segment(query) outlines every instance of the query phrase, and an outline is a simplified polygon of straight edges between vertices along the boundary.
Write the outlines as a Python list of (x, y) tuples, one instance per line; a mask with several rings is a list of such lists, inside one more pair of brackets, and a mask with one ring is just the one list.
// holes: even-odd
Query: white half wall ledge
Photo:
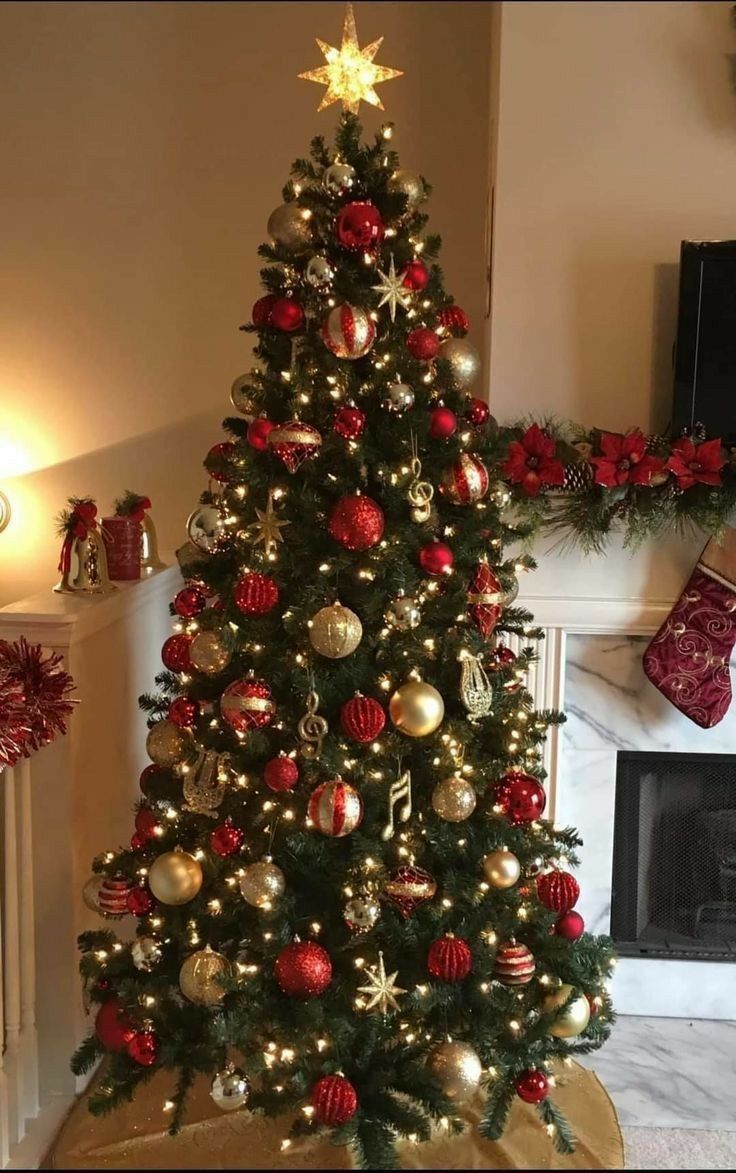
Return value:
[(656, 631), (672, 609), (674, 599), (657, 599), (634, 596), (630, 598), (582, 596), (576, 597), (532, 594), (521, 589), (518, 598), (518, 605), (526, 608), (532, 613), (534, 626), (542, 628), (560, 628), (570, 633), (583, 634), (608, 634), (625, 633), (631, 635), (650, 635)]

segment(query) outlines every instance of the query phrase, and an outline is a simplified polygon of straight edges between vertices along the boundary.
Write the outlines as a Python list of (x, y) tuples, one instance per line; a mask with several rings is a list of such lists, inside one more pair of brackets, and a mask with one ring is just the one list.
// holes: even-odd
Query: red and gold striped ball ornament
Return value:
[(378, 503), (371, 498), (360, 494), (341, 497), (332, 508), (328, 522), (328, 530), (332, 538), (351, 551), (363, 551), (376, 545), (381, 539), (384, 533), (385, 519), (383, 511)]
[(122, 917), (128, 913), (127, 898), (133, 887), (133, 883), (128, 877), (122, 876), (113, 877), (105, 876), (100, 883), (96, 899), (97, 907), (100, 914), (107, 918), (114, 919)]
[(384, 886), (382, 895), (384, 899), (396, 906), (404, 919), (408, 919), (420, 905), (433, 898), (437, 890), (437, 884), (433, 876), (425, 870), (409, 864), (404, 864), (396, 868), (390, 875)]
[(494, 805), (501, 808), (501, 812), (515, 825), (530, 823), (541, 817), (545, 809), (546, 795), (543, 787), (539, 780), (521, 770), (510, 770), (493, 787), (492, 797)]
[(299, 779), (299, 769), (295, 760), (282, 752), (275, 757), (269, 760), (264, 767), (264, 780), (269, 789), (275, 792), (288, 792), (295, 787)]
[(220, 700), (220, 708), (223, 718), (236, 732), (243, 733), (256, 728), (262, 728), (270, 724), (276, 711), (276, 707), (270, 688), (263, 680), (247, 678), (228, 685)]
[(489, 475), (486, 466), (476, 454), (462, 453), (458, 459), (443, 472), (441, 482), (441, 491), (447, 500), (458, 505), (472, 504), (484, 498), (488, 490), (489, 484)]
[(315, 459), (319, 454), (322, 443), (322, 436), (316, 428), (297, 419), (293, 419), (273, 427), (267, 434), (267, 446), (284, 464), (291, 474), (295, 474), (305, 461)]
[(573, 909), (580, 895), (580, 888), (576, 879), (571, 873), (561, 870), (554, 870), (538, 876), (536, 881), (537, 893), (540, 901), (544, 907), (559, 914), (565, 913)]
[(258, 572), (250, 572), (241, 576), (235, 584), (233, 591), (233, 599), (239, 610), (245, 614), (256, 615), (269, 613), (277, 603), (279, 598), (279, 589), (277, 583), (271, 578)]
[(499, 948), (495, 958), (494, 971), (494, 977), (503, 984), (509, 986), (517, 986), (529, 983), (533, 978), (536, 966), (534, 958), (527, 946), (511, 941)]
[(369, 743), (379, 736), (385, 726), (386, 716), (384, 709), (375, 699), (357, 693), (354, 697), (343, 705), (340, 712), (340, 721), (343, 731), (353, 740), (359, 743)]
[(449, 933), (431, 944), (427, 957), (427, 969), (431, 976), (437, 979), (449, 982), (458, 982), (464, 980), (470, 972), (472, 967), (472, 953), (470, 947), (466, 941)]
[(344, 303), (332, 309), (323, 323), (321, 330), (322, 340), (332, 354), (341, 359), (356, 360), (366, 355), (374, 344), (376, 332), (375, 325), (368, 311), (363, 308)]
[(308, 817), (315, 828), (323, 834), (330, 837), (343, 837), (349, 834), (359, 826), (363, 816), (363, 802), (356, 789), (338, 777), (317, 786), (310, 796), (308, 804)]
[(306, 999), (320, 996), (329, 986), (332, 980), (332, 965), (330, 957), (326, 950), (317, 943), (309, 941), (295, 941), (285, 947), (278, 956), (275, 963), (275, 975), (277, 983), (283, 992), (291, 997)]
[(318, 1080), (311, 1090), (310, 1101), (313, 1108), (315, 1120), (319, 1123), (330, 1127), (334, 1127), (345, 1123), (355, 1114), (358, 1104), (357, 1092), (351, 1082), (341, 1075), (329, 1075)]
[(504, 594), (499, 579), (488, 563), (483, 561), (478, 563), (468, 587), (467, 597), (468, 601), (468, 615), (486, 640), (491, 635), (502, 615)]

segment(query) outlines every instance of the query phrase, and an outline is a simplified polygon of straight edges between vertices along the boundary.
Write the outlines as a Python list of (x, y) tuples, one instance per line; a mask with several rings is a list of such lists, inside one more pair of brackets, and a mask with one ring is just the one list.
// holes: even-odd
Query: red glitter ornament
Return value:
[(454, 434), (457, 429), (457, 418), (454, 412), (450, 409), (441, 405), (433, 408), (430, 412), (429, 429), (428, 429), (430, 437), (434, 439), (448, 439)]
[(541, 1071), (534, 1069), (529, 1069), (520, 1073), (515, 1082), (515, 1087), (518, 1095), (525, 1103), (538, 1104), (547, 1097), (549, 1085), (546, 1075)]
[(259, 573), (254, 572), (245, 574), (237, 580), (233, 589), (233, 598), (236, 605), (242, 613), (252, 615), (269, 613), (277, 603), (279, 598), (279, 591), (277, 583), (271, 578)]
[(204, 594), (198, 587), (188, 586), (179, 591), (175, 597), (174, 602), (174, 608), (177, 614), (184, 618), (193, 618), (200, 614), (206, 607), (206, 598)]
[(356, 441), (363, 434), (366, 424), (366, 414), (355, 406), (347, 406), (339, 409), (336, 414), (333, 423), (334, 430), (343, 439)]
[(476, 397), (469, 397), (468, 404), (465, 413), (465, 417), (472, 427), (480, 427), (487, 423), (490, 417), (490, 408), (486, 402)]
[(408, 334), (406, 341), (407, 347), (412, 356), (419, 361), (429, 361), (436, 357), (439, 350), (440, 340), (436, 333), (428, 327), (417, 327)]
[(561, 870), (554, 870), (538, 876), (536, 882), (538, 898), (544, 907), (559, 914), (565, 913), (574, 908), (580, 894), (580, 888), (576, 879), (571, 873)]
[(185, 697), (174, 698), (169, 707), (168, 717), (175, 724), (181, 728), (192, 728), (196, 723), (200, 715), (200, 705), (196, 700)]
[(155, 1065), (158, 1055), (158, 1040), (153, 1030), (149, 1028), (135, 1032), (127, 1045), (127, 1053), (132, 1060), (141, 1066), (148, 1067)]
[(489, 483), (489, 475), (486, 467), (479, 457), (473, 454), (464, 453), (442, 473), (441, 491), (446, 498), (454, 504), (462, 505), (474, 503), (482, 499), (488, 491)]
[(554, 927), (554, 933), (559, 936), (571, 941), (577, 940), (581, 937), (585, 930), (585, 924), (583, 918), (578, 912), (571, 910), (563, 914), (557, 921)]
[(509, 986), (525, 985), (531, 981), (535, 973), (536, 965), (532, 952), (524, 945), (512, 941), (501, 946), (496, 955), (494, 966), (494, 977), (503, 984)]
[(384, 886), (383, 897), (398, 908), (403, 918), (408, 919), (419, 906), (435, 896), (437, 888), (436, 880), (426, 871), (413, 865), (404, 864), (395, 869), (390, 875)]
[(95, 1022), (95, 1033), (102, 1044), (108, 1051), (117, 1052), (123, 1051), (135, 1034), (135, 1028), (127, 1014), (120, 999), (116, 997), (112, 997), (101, 1005), (96, 1015)]
[(227, 818), (223, 823), (214, 828), (210, 834), (210, 846), (214, 853), (221, 857), (226, 858), (237, 852), (243, 844), (245, 836), (243, 830)]
[(282, 752), (277, 756), (269, 760), (264, 767), (264, 779), (268, 788), (276, 792), (286, 792), (292, 790), (296, 785), (299, 779), (299, 769), (295, 760)]
[(294, 474), (306, 460), (312, 460), (318, 457), (322, 442), (322, 437), (317, 429), (296, 419), (275, 426), (269, 433), (267, 440), (269, 449), (275, 453), (282, 461), (290, 473)]
[(311, 1090), (310, 1099), (316, 1121), (321, 1124), (331, 1127), (343, 1124), (353, 1117), (357, 1109), (358, 1099), (354, 1086), (342, 1075), (327, 1075), (316, 1082)]
[(479, 562), (468, 587), (468, 613), (485, 640), (493, 632), (502, 614), (502, 604), (503, 594), (500, 583), (495, 573), (486, 562)]
[(427, 969), (431, 976), (444, 981), (455, 982), (464, 980), (470, 972), (472, 967), (472, 955), (469, 945), (462, 939), (449, 934), (433, 942), (428, 952), (427, 961)]
[(355, 201), (345, 205), (337, 216), (335, 226), (338, 239), (342, 246), (352, 251), (371, 251), (380, 245), (384, 235), (384, 225), (379, 211), (372, 203), (361, 201)]
[(362, 799), (355, 788), (338, 777), (317, 786), (311, 793), (307, 808), (308, 816), (315, 828), (325, 835), (331, 837), (343, 837), (351, 833), (362, 821), (363, 813)]
[(329, 986), (332, 980), (332, 963), (329, 955), (323, 947), (314, 942), (302, 942), (296, 941), (285, 947), (275, 961), (275, 977), (282, 991), (289, 996), (304, 999), (316, 997), (322, 994)]
[(266, 451), (268, 447), (268, 436), (277, 424), (266, 418), (261, 416), (254, 419), (249, 423), (247, 433), (247, 440), (250, 446), (258, 451)]
[(275, 300), (271, 308), (269, 325), (284, 332), (294, 332), (302, 327), (304, 322), (304, 312), (302, 306), (292, 298), (281, 297)]
[(190, 656), (190, 648), (193, 638), (192, 634), (180, 633), (171, 636), (165, 641), (162, 647), (162, 660), (166, 668), (175, 673), (182, 673), (192, 671), (192, 666)]
[(105, 876), (101, 883), (97, 897), (97, 903), (101, 914), (107, 918), (116, 919), (124, 916), (127, 912), (127, 897), (133, 885), (130, 879), (123, 876), (113, 877)]
[(209, 451), (204, 462), (206, 468), (212, 478), (220, 483), (226, 483), (231, 477), (231, 470), (216, 467), (222, 463), (231, 461), (235, 452), (235, 444), (230, 441), (224, 441), (213, 446)]
[(343, 731), (356, 742), (363, 743), (369, 743), (379, 736), (385, 726), (386, 714), (379, 702), (357, 692), (354, 697), (343, 705), (340, 712), (340, 720)]
[(438, 314), (438, 319), (441, 326), (447, 331), (457, 336), (463, 336), (468, 332), (470, 325), (469, 319), (466, 313), (458, 305), (451, 305), (440, 310)]
[(142, 917), (151, 913), (155, 906), (155, 899), (147, 886), (136, 886), (128, 893), (127, 902), (127, 909), (130, 914), (137, 917)]
[(367, 354), (371, 348), (375, 339), (375, 324), (367, 310), (343, 302), (330, 311), (321, 328), (321, 337), (330, 352), (341, 359), (356, 360)]
[(415, 259), (407, 264), (402, 273), (402, 285), (406, 288), (414, 292), (421, 292), (426, 286), (429, 280), (430, 275), (427, 266), (420, 260)]
[(331, 536), (349, 550), (360, 551), (373, 547), (380, 541), (383, 535), (385, 522), (383, 510), (372, 498), (357, 494), (340, 498), (333, 507), (329, 516), (328, 529)]
[(266, 727), (272, 721), (276, 708), (269, 686), (262, 680), (248, 678), (234, 682), (226, 688), (220, 700), (220, 708), (223, 718), (238, 732), (246, 732), (250, 729)]
[(159, 834), (162, 828), (160, 820), (157, 814), (149, 807), (144, 806), (137, 811), (135, 817), (135, 827), (137, 832), (147, 840), (154, 838)]
[(252, 310), (252, 320), (254, 325), (259, 329), (267, 328), (271, 323), (271, 314), (273, 306), (279, 299), (276, 294), (267, 294), (258, 299), (254, 304)]
[(528, 823), (540, 818), (543, 813), (546, 803), (545, 791), (539, 780), (524, 772), (515, 770), (508, 772), (495, 786), (493, 792), (494, 805), (502, 806), (502, 812), (515, 825)]
[(445, 543), (438, 541), (434, 541), (419, 549), (419, 561), (422, 568), (426, 573), (437, 577), (450, 572), (454, 561), (454, 555), (452, 549)]

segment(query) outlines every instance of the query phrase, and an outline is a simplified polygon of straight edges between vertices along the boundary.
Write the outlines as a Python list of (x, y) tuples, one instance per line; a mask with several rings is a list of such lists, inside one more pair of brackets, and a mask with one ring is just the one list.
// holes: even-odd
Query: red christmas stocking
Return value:
[(702, 728), (711, 728), (722, 720), (729, 708), (732, 694), (728, 662), (736, 639), (736, 531), (728, 526), (722, 541), (711, 539), (706, 546), (679, 600), (648, 646), (643, 659), (644, 671), (649, 679), (675, 707)]

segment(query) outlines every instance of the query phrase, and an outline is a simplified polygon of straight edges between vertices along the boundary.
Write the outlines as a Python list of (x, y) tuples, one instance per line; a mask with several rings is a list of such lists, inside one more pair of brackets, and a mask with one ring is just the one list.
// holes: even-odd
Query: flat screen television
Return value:
[(736, 441), (736, 241), (682, 241), (681, 248), (679, 307), (675, 362), (672, 434), (677, 437), (684, 431), (704, 430), (710, 438), (719, 436), (732, 446)]

